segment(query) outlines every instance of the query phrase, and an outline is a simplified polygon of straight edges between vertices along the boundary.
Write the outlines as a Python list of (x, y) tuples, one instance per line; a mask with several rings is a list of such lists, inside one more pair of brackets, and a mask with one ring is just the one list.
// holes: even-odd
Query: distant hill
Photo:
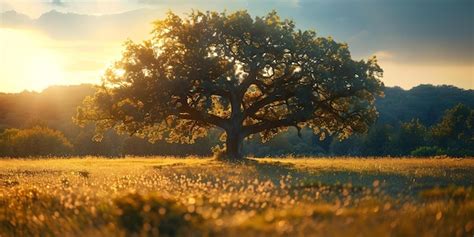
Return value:
[(27, 91), (19, 93), (0, 93), (0, 130), (6, 128), (14, 127), (21, 128), (26, 126), (30, 123), (37, 121), (41, 121), (46, 123), (51, 127), (68, 132), (73, 126), (71, 119), (75, 112), (77, 107), (86, 96), (94, 94), (95, 88), (91, 85), (83, 84), (85, 85), (65, 86), (54, 86), (46, 89), (40, 93)]
[(409, 90), (404, 90), (398, 87), (389, 87), (385, 88), (385, 97), (377, 100), (376, 104), (379, 115), (378, 123), (388, 123), (393, 124), (399, 121), (406, 122), (414, 118), (419, 118), (422, 123), (428, 126), (430, 126), (438, 122), (445, 111), (459, 103), (462, 103), (471, 107), (474, 108), (474, 90), (466, 90), (451, 86), (446, 86), (420, 85)]

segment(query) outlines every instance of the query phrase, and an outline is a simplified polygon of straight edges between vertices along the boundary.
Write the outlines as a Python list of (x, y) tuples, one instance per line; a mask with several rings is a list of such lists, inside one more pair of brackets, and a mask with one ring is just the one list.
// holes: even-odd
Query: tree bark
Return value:
[(239, 131), (227, 131), (226, 134), (227, 135), (226, 142), (226, 146), (225, 159), (232, 160), (242, 160), (244, 157), (242, 152), (243, 138), (244, 140), (243, 134)]

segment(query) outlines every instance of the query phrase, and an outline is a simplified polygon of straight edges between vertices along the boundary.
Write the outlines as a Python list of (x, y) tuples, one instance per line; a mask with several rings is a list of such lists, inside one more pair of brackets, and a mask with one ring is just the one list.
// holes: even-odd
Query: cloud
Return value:
[[(398, 1), (382, 0), (378, 1), (280, 0), (274, 1), (264, 0), (258, 1), (236, 0), (220, 4), (221, 0), (174, 0), (96, 1), (92, 0), (85, 2), (69, 2), (61, 7), (62, 11), (80, 12), (87, 11), (91, 13), (105, 11), (113, 12), (119, 9), (134, 9), (147, 6), (151, 8), (102, 15), (67, 13), (52, 11), (43, 14), (32, 22), (19, 12), (15, 17), (2, 14), (0, 25), (14, 27), (27, 25), (32, 28), (45, 32), (52, 37), (63, 39), (96, 39), (100, 40), (117, 39), (124, 40), (129, 37), (137, 39), (147, 38), (151, 28), (150, 22), (164, 16), (165, 11), (172, 10), (180, 14), (188, 12), (192, 9), (207, 10), (226, 10), (248, 9), (252, 15), (262, 15), (273, 9), (277, 10), (282, 17), (294, 19), (298, 27), (304, 29), (316, 29), (320, 36), (332, 36), (338, 41), (347, 42), (355, 59), (381, 51), (397, 52), (397, 56), (391, 59), (401, 62), (451, 64), (469, 64), (474, 63), (473, 53), (474, 49), (474, 15), (469, 12), (474, 6), (474, 1), (454, 0), (452, 4), (441, 0), (432, 0), (431, 4), (420, 4), (423, 2), (402, 0)], [(63, 0), (55, 0), (56, 3), (64, 4)], [(40, 3), (36, 8), (45, 8)], [(50, 9), (54, 5), (49, 2)]]
[(348, 43), (354, 56), (360, 58), (378, 51), (386, 51), (397, 52), (397, 56), (392, 60), (407, 61), (415, 63), (433, 63), (466, 64), (473, 63), (474, 59), (470, 52), (474, 51), (474, 32), (474, 15), (470, 13), (474, 6), (474, 1), (468, 0), (455, 0), (451, 1), (433, 0), (428, 5), (423, 1), (401, 0), (397, 1), (389, 0), (372, 1), (368, 0), (347, 1), (335, 0), (305, 0), (255, 1), (237, 0), (220, 4), (217, 0), (203, 1), (193, 1), (141, 0), (141, 4), (157, 6), (186, 13), (189, 9), (214, 10), (221, 10), (226, 9), (230, 11), (244, 8), (254, 15), (262, 15), (269, 11), (276, 9), (282, 17), (294, 19), (298, 27), (304, 29), (314, 29), (322, 36), (333, 36), (336, 40)]
[(388, 85), (399, 85), (408, 88), (419, 83), (451, 84), (468, 88), (474, 88), (472, 84), (474, 59), (474, 14), (470, 13), (474, 6), (474, 0), (431, 0), (429, 5), (425, 1), (403, 0), (381, 0), (377, 1), (365, 0), (350, 1), (346, 0), (279, 0), (275, 1), (263, 0), (258, 1), (240, 0), (227, 1), (223, 5), (221, 0), (125, 0), (103, 1), (96, 0), (80, 1), (66, 1), (30, 2), (11, 0), (0, 0), (0, 10), (17, 10), (0, 13), (0, 28), (27, 29), (42, 33), (53, 40), (51, 45), (41, 46), (55, 51), (61, 51), (65, 61), (62, 66), (71, 80), (81, 82), (81, 77), (88, 77), (89, 81), (97, 79), (98, 71), (102, 70), (107, 62), (112, 62), (120, 55), (121, 43), (128, 38), (138, 41), (149, 38), (153, 20), (162, 18), (169, 9), (182, 15), (193, 9), (203, 10), (232, 11), (239, 9), (247, 9), (254, 16), (263, 15), (275, 8), (283, 18), (293, 18), (300, 29), (315, 29), (320, 36), (333, 36), (338, 42), (347, 42), (354, 58), (359, 59), (376, 55), (385, 73), (385, 79)]
[(28, 17), (28, 16), (17, 12), (13, 10), (9, 10), (4, 12), (0, 14), (0, 26), (8, 27), (12, 28), (19, 27), (23, 27), (30, 26), (32, 23), (32, 19)]
[(8, 2), (4, 1), (0, 1), (0, 12), (10, 11), (14, 9), (13, 8)]
[(129, 38), (139, 40), (147, 38), (148, 34), (151, 30), (151, 22), (165, 14), (156, 10), (144, 9), (140, 10), (130, 11), (118, 14), (103, 15), (99, 16), (91, 15), (86, 15), (71, 13), (64, 13), (54, 10), (48, 12), (43, 14), (37, 19), (31, 19), (25, 15), (13, 11), (5, 12), (0, 14), (0, 27), (16, 28), (20, 27), (40, 31), (55, 39), (68, 40), (96, 40), (100, 41), (119, 40), (123, 41)]
[[(224, 4), (219, 0), (133, 0), (99, 1), (95, 0), (76, 2), (71, 1), (64, 5), (64, 0), (50, 0), (54, 3), (61, 4), (62, 11), (83, 12), (88, 14), (48, 12), (35, 19), (31, 27), (45, 32), (52, 37), (66, 39), (70, 38), (99, 39), (124, 39), (130, 36), (137, 38), (145, 38), (150, 30), (150, 22), (163, 16), (166, 11), (172, 10), (180, 14), (188, 12), (192, 9), (207, 10), (226, 10), (248, 9), (252, 15), (262, 15), (275, 8), (282, 17), (294, 19), (298, 27), (304, 29), (316, 29), (320, 36), (332, 36), (338, 41), (347, 42), (354, 57), (361, 58), (379, 51), (397, 52), (397, 57), (392, 60), (407, 61), (418, 63), (434, 63), (467, 64), (474, 63), (473, 53), (474, 49), (474, 14), (470, 13), (474, 6), (474, 0), (455, 0), (451, 1), (433, 0), (428, 4), (423, 4), (423, 1), (393, 0), (367, 1), (291, 0), (261, 1), (241, 0), (228, 1)], [(25, 17), (15, 16), (20, 19), (9, 19), (14, 17), (1, 16), (3, 26), (12, 26), (25, 25)], [(136, 9), (141, 7), (154, 7), (147, 10), (143, 9), (124, 13), (109, 13), (122, 9)], [(17, 9), (23, 6), (11, 0), (3, 0)], [(31, 8), (45, 9), (45, 4), (31, 4)], [(105, 15), (97, 16), (98, 12), (110, 12)], [(54, 4), (49, 3), (49, 7), (54, 9)]]
[(54, 5), (59, 6), (63, 6), (64, 4), (65, 3), (60, 0), (52, 0), (51, 4), (52, 3)]
[(2, 12), (9, 11), (13, 10), (22, 14), (24, 14), (30, 17), (36, 17), (38, 16), (46, 11), (50, 10), (52, 5), (51, 2), (39, 1), (25, 0), (21, 1), (15, 0), (0, 0), (0, 13)]

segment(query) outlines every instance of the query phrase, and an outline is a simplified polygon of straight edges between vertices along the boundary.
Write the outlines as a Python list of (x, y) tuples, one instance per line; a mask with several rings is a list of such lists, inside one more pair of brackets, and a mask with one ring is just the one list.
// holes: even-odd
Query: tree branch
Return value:
[(180, 101), (182, 105), (178, 108), (180, 113), (175, 115), (177, 116), (184, 119), (199, 120), (204, 122), (210, 124), (223, 128), (227, 128), (227, 120), (215, 115), (204, 112), (202, 112), (190, 106), (184, 98), (181, 98)]
[(274, 129), (280, 127), (297, 126), (297, 121), (293, 119), (289, 118), (279, 120), (275, 121), (268, 121), (259, 122), (259, 123), (247, 126), (244, 126), (243, 131), (244, 136), (247, 136), (253, 134), (262, 132), (266, 130)]
[(246, 117), (251, 116), (260, 110), (260, 109), (269, 104), (277, 101), (286, 100), (296, 95), (292, 92), (288, 92), (284, 94), (273, 94), (266, 97), (258, 101), (257, 101), (250, 106), (244, 112), (244, 116)]

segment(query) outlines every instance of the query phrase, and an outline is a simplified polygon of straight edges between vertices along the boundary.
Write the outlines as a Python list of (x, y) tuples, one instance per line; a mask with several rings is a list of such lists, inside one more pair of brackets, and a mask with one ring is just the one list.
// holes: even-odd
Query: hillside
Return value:
[(380, 98), (377, 102), (377, 108), (380, 114), (378, 119), (379, 123), (389, 123), (393, 124), (399, 121), (405, 122), (410, 120), (413, 118), (419, 118), (422, 123), (428, 126), (432, 125), (439, 121), (445, 111), (459, 103), (464, 104), (472, 108), (474, 107), (474, 90), (465, 90), (452, 86), (420, 85), (409, 90), (404, 90), (398, 87), (389, 87), (385, 88), (385, 98)]
[(90, 85), (79, 85), (77, 86), (54, 86), (46, 89), (40, 93), (34, 92), (8, 93), (0, 93), (0, 129), (11, 128), (9, 127), (21, 128), (38, 121), (45, 122), (49, 126), (66, 132), (73, 127), (71, 119), (75, 112), (77, 107), (85, 97), (94, 93), (94, 88)]

